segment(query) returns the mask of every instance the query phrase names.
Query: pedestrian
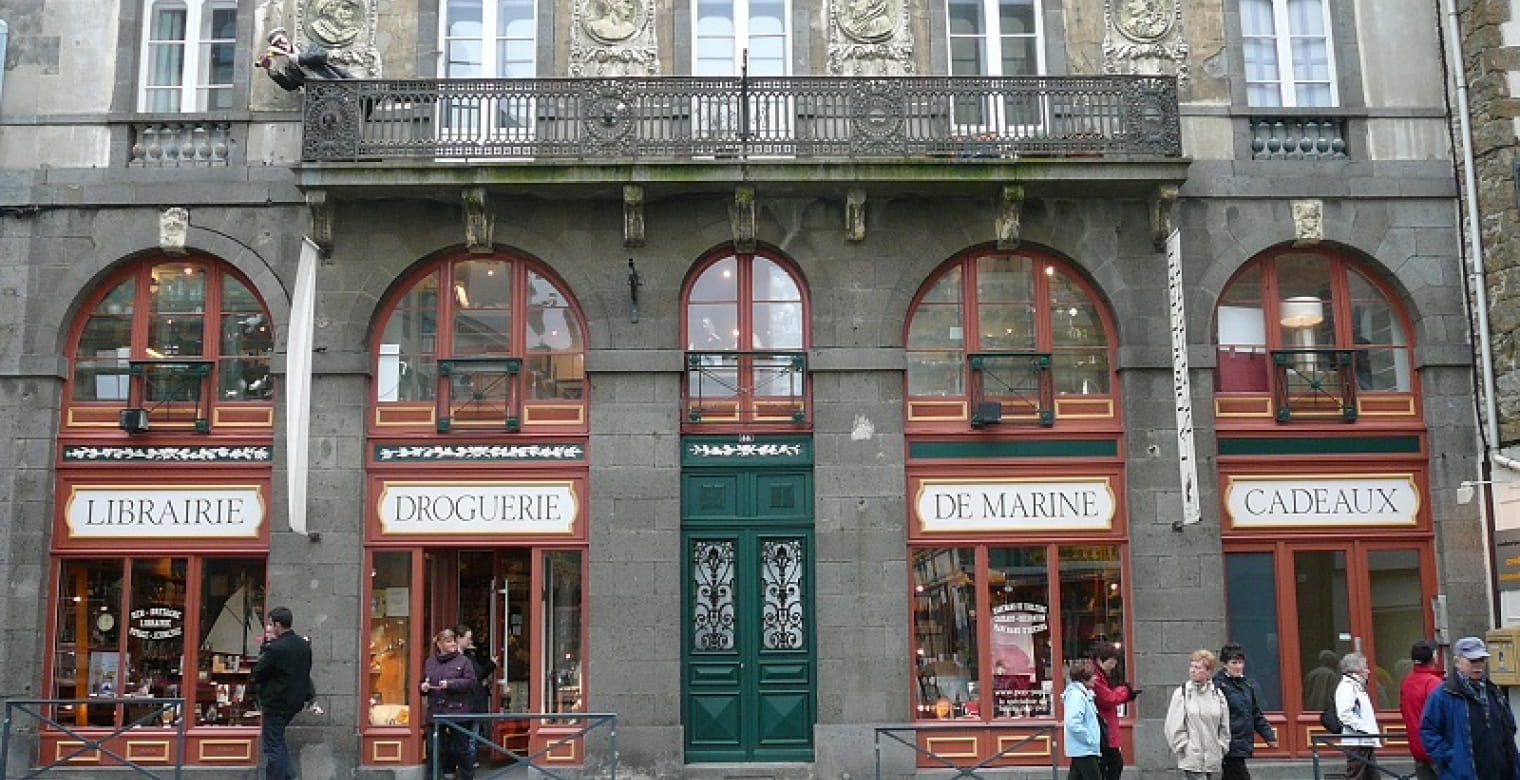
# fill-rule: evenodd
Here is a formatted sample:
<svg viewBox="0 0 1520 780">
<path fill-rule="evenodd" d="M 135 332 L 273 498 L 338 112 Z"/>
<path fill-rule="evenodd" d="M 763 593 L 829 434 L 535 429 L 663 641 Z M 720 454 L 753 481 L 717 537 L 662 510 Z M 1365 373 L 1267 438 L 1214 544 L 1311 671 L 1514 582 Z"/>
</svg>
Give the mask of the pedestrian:
<svg viewBox="0 0 1520 780">
<path fill-rule="evenodd" d="M 1379 730 L 1371 701 L 1367 691 L 1367 683 L 1371 673 L 1367 658 L 1361 653 L 1353 652 L 1345 655 L 1338 664 L 1342 677 L 1335 690 L 1334 699 L 1338 717 L 1343 725 L 1341 746 L 1347 755 L 1345 780 L 1374 780 L 1378 774 L 1372 763 L 1375 749 L 1382 745 L 1377 737 L 1359 737 L 1355 734 L 1378 734 Z"/>
<path fill-rule="evenodd" d="M 1222 762 L 1222 780 L 1250 780 L 1251 777 L 1246 760 L 1254 755 L 1254 737 L 1259 734 L 1270 749 L 1278 747 L 1275 732 L 1260 708 L 1261 693 L 1255 682 L 1244 675 L 1246 655 L 1241 644 L 1230 642 L 1222 646 L 1219 655 L 1222 667 L 1214 677 L 1214 682 L 1224 695 L 1229 707 L 1230 744 Z"/>
<path fill-rule="evenodd" d="M 1115 685 L 1110 682 L 1109 677 L 1117 667 L 1121 650 L 1115 643 L 1101 642 L 1094 645 L 1091 654 L 1093 668 L 1092 689 L 1102 732 L 1102 763 L 1104 780 L 1119 780 L 1123 770 L 1123 764 L 1117 706 L 1134 700 L 1139 691 L 1126 683 Z"/>
<path fill-rule="evenodd" d="M 1066 780 L 1102 780 L 1101 751 L 1101 730 L 1092 687 L 1094 673 L 1092 665 L 1085 660 L 1073 663 L 1068 671 L 1069 683 L 1062 693 L 1064 734 L 1063 750 L 1071 762 Z"/>
<path fill-rule="evenodd" d="M 280 606 L 270 610 L 265 626 L 265 637 L 251 675 L 253 684 L 257 686 L 257 698 L 261 715 L 260 737 L 261 749 L 266 761 L 266 780 L 292 780 L 296 776 L 284 734 L 292 718 L 316 698 L 311 678 L 312 654 L 309 642 L 292 631 L 293 615 L 289 608 Z"/>
<path fill-rule="evenodd" d="M 454 628 L 460 651 L 473 663 L 478 684 L 471 692 L 470 712 L 480 714 L 488 713 L 490 709 L 490 688 L 497 665 L 494 659 L 490 657 L 485 648 L 475 641 L 472 629 L 462 624 Z M 473 767 L 478 765 L 477 757 L 480 739 L 487 738 L 487 730 L 490 720 L 485 718 L 478 718 L 473 721 L 470 733 L 479 739 L 467 737 L 466 761 Z"/>
<path fill-rule="evenodd" d="M 460 721 L 449 721 L 459 727 L 450 726 L 435 720 L 439 716 L 463 715 L 469 712 L 473 690 L 478 684 L 473 663 L 460 652 L 456 635 L 452 629 L 445 628 L 434 636 L 435 653 L 426 660 L 420 685 L 421 692 L 427 697 L 427 711 L 434 733 L 433 743 L 438 749 L 436 764 L 444 777 L 453 776 L 458 780 L 473 780 L 473 763 L 465 761 L 468 738 L 463 730 L 470 724 Z"/>
<path fill-rule="evenodd" d="M 1481 638 L 1471 636 L 1459 639 L 1453 646 L 1455 674 L 1449 675 L 1442 685 L 1429 696 L 1421 720 L 1420 739 L 1441 780 L 1520 780 L 1520 758 L 1515 745 L 1516 725 L 1505 696 L 1486 675 L 1488 652 Z"/>
<path fill-rule="evenodd" d="M 1211 679 L 1217 657 L 1208 649 L 1198 649 L 1190 655 L 1188 678 L 1173 694 L 1165 720 L 1164 731 L 1177 765 L 1187 780 L 1214 780 L 1220 776 L 1224 756 L 1230 745 L 1229 704 Z"/>
<path fill-rule="evenodd" d="M 1406 731 L 1410 751 L 1414 760 L 1417 780 L 1439 780 L 1432 761 L 1422 742 L 1420 731 L 1423 711 L 1430 694 L 1441 686 L 1445 673 L 1437 657 L 1437 644 L 1429 640 L 1419 640 L 1412 645 L 1410 655 L 1413 666 L 1401 683 L 1400 696 L 1401 718 Z"/>
</svg>

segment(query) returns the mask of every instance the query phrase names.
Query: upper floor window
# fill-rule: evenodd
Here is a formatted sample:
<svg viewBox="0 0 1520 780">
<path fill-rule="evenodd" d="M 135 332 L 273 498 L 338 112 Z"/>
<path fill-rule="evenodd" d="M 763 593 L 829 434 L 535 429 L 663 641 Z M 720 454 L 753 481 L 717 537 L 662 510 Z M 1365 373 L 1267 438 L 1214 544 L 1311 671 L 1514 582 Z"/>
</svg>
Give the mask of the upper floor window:
<svg viewBox="0 0 1520 780">
<path fill-rule="evenodd" d="M 787 76 L 789 66 L 787 0 L 697 0 L 694 27 L 694 74 L 700 76 L 721 76 L 738 75 L 746 65 L 750 76 Z"/>
<path fill-rule="evenodd" d="M 685 298 L 685 340 L 687 352 L 687 416 L 689 422 L 801 422 L 805 420 L 805 351 L 808 345 L 804 289 L 795 273 L 775 259 L 749 254 L 724 254 L 710 260 L 689 282 Z"/>
<path fill-rule="evenodd" d="M 446 78 L 533 78 L 536 74 L 536 29 L 535 6 L 533 0 L 445 0 L 442 51 L 444 52 L 441 75 Z"/>
<path fill-rule="evenodd" d="M 147 112 L 195 112 L 231 109 L 237 27 L 237 0 L 145 0 L 142 77 L 139 110 Z"/>
<path fill-rule="evenodd" d="M 1049 423 L 1057 396 L 1105 395 L 1111 392 L 1110 338 L 1107 314 L 1092 290 L 1063 263 L 1038 251 L 1022 249 L 1010 252 L 981 250 L 967 253 L 943 266 L 922 288 L 910 313 L 907 328 L 908 394 L 912 398 L 960 396 L 999 404 L 1011 415 L 1029 414 Z M 926 419 L 921 409 L 909 416 Z"/>
<path fill-rule="evenodd" d="M 143 408 L 154 425 L 208 425 L 214 410 L 245 402 L 271 402 L 273 397 L 270 365 L 275 335 L 267 309 L 243 279 L 220 263 L 202 255 L 175 259 L 156 257 L 133 264 L 92 296 L 73 342 L 70 398 L 75 405 L 109 401 L 113 420 L 115 408 Z"/>
<path fill-rule="evenodd" d="M 1240 0 L 1248 105 L 1256 107 L 1332 107 L 1338 104 L 1335 86 L 1335 65 L 1327 0 Z"/>
<path fill-rule="evenodd" d="M 1043 42 L 1040 32 L 1040 0 L 948 0 L 947 11 L 950 56 L 950 73 L 954 76 L 1014 76 L 1037 75 L 1043 73 Z"/>
<path fill-rule="evenodd" d="M 1410 341 L 1404 314 L 1390 298 L 1389 293 L 1350 260 L 1331 253 L 1290 249 L 1265 255 L 1241 270 L 1222 294 L 1217 312 L 1216 333 L 1219 352 L 1216 385 L 1217 392 L 1267 392 L 1275 375 L 1291 392 L 1319 377 L 1323 386 L 1339 381 L 1330 372 L 1345 366 L 1347 378 L 1354 380 L 1354 391 L 1410 392 L 1413 388 Z"/>
<path fill-rule="evenodd" d="M 386 406 L 394 406 L 398 421 L 418 419 L 410 410 L 429 410 L 441 431 L 456 427 L 516 427 L 540 424 L 583 424 L 585 329 L 565 287 L 533 262 L 507 255 L 460 257 L 430 265 L 408 280 L 389 300 L 376 339 L 375 399 L 381 406 L 379 419 L 388 419 Z"/>
</svg>

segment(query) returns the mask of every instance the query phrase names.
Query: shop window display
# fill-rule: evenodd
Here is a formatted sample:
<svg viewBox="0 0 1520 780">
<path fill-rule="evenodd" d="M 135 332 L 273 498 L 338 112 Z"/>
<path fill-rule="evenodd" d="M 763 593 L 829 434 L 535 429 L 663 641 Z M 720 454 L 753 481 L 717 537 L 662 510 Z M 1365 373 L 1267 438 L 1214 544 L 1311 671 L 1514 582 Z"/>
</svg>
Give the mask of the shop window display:
<svg viewBox="0 0 1520 780">
<path fill-rule="evenodd" d="M 193 726 L 258 725 L 258 716 L 248 678 L 262 639 L 265 573 L 263 559 L 188 556 L 64 560 L 60 565 L 58 609 L 52 667 L 53 694 L 58 699 L 127 698 L 143 702 L 120 705 L 97 705 L 84 702 L 60 705 L 57 715 L 60 722 L 78 726 L 116 727 L 149 715 L 159 699 L 185 698 Z M 179 714 L 171 709 L 160 715 L 164 725 L 172 725 Z"/>
<path fill-rule="evenodd" d="M 378 552 L 373 555 L 370 601 L 369 724 L 377 726 L 404 726 L 412 722 L 407 700 L 409 674 L 407 645 L 410 632 L 410 554 L 405 552 Z"/>
<path fill-rule="evenodd" d="M 918 670 L 914 707 L 918 718 L 997 720 L 1052 717 L 1058 674 L 1066 662 L 1083 656 L 1094 641 L 1124 644 L 1124 613 L 1120 548 L 1114 545 L 1046 545 L 1012 546 L 978 545 L 946 548 L 923 547 L 912 551 L 914 586 L 914 631 Z"/>
</svg>

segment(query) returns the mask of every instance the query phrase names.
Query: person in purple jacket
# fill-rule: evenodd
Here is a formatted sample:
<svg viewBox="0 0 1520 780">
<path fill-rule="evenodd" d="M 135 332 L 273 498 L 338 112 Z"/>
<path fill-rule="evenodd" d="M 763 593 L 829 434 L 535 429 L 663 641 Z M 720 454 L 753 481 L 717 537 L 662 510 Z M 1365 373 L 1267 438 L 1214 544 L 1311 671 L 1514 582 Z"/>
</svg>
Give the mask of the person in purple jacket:
<svg viewBox="0 0 1520 780">
<path fill-rule="evenodd" d="M 427 698 L 428 721 L 436 732 L 434 742 L 439 752 L 437 764 L 440 774 L 453 774 L 457 780 L 473 780 L 473 763 L 467 755 L 468 737 L 463 730 L 470 726 L 469 721 L 458 721 L 455 727 L 441 727 L 433 718 L 442 715 L 465 715 L 470 713 L 473 693 L 478 686 L 475 667 L 472 661 L 460 651 L 455 633 L 450 629 L 443 629 L 434 636 L 434 643 L 436 652 L 425 661 L 420 689 Z"/>
</svg>

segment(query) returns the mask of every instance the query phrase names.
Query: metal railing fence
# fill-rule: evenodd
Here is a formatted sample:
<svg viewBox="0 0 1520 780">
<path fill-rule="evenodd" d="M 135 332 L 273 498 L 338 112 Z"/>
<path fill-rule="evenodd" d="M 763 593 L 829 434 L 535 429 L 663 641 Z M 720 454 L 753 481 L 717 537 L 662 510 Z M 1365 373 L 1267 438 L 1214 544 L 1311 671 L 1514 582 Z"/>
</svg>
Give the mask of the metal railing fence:
<svg viewBox="0 0 1520 780">
<path fill-rule="evenodd" d="M 112 740 L 134 729 L 142 727 L 162 728 L 165 720 L 172 719 L 174 734 L 173 761 L 153 768 L 172 771 L 167 777 L 179 779 L 182 773 L 185 742 L 185 719 L 181 716 L 185 700 L 181 698 L 93 697 L 81 699 L 6 699 L 3 720 L 0 724 L 0 777 L 6 777 L 12 738 L 17 732 L 16 718 L 20 717 L 25 722 L 35 721 L 39 727 L 31 733 L 38 733 L 44 728 L 50 728 L 79 741 L 79 745 L 50 762 L 34 767 L 26 773 L 17 776 L 17 780 L 41 776 L 51 770 L 70 766 L 68 762 L 91 751 L 110 757 L 140 775 L 158 780 L 167 776 L 158 774 L 108 746 Z M 71 726 L 57 720 L 49 713 L 61 706 L 119 707 L 125 705 L 147 708 L 144 714 L 102 735 L 98 727 Z"/>
</svg>

